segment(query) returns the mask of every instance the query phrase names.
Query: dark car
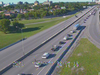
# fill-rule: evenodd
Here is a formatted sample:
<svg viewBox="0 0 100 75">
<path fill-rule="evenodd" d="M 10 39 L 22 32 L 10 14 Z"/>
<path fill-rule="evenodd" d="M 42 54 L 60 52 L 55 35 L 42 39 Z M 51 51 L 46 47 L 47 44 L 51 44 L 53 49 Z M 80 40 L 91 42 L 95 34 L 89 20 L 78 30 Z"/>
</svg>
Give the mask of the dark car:
<svg viewBox="0 0 100 75">
<path fill-rule="evenodd" d="M 51 49 L 53 51 L 55 51 L 57 48 L 56 44 L 55 46 L 54 44 Z"/>
</svg>

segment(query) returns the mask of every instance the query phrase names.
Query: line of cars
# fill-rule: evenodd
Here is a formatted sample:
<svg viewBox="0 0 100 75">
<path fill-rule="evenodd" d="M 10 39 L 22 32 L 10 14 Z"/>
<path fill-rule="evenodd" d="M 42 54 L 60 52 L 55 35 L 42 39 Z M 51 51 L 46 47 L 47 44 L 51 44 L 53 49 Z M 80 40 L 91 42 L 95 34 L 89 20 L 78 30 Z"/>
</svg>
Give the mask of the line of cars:
<svg viewBox="0 0 100 75">
<path fill-rule="evenodd" d="M 42 57 L 44 59 L 46 59 L 51 55 L 47 52 L 43 54 Z M 40 61 L 36 62 L 35 63 L 35 67 L 41 67 L 42 64 L 44 64 Z"/>
<path fill-rule="evenodd" d="M 76 24 L 75 26 L 74 24 L 72 31 L 71 29 L 70 33 L 65 36 L 64 36 L 63 40 L 59 42 L 60 45 L 63 44 L 67 43 L 66 42 L 70 37 L 73 38 L 71 37 L 72 35 L 75 31 L 76 33 L 77 28 L 81 25 L 80 24 Z M 40 61 L 36 61 L 35 63 L 35 67 L 41 67 L 44 63 Z M 61 46 L 53 45 L 51 49 L 53 51 L 59 50 L 61 47 Z M 50 55 L 50 53 L 46 52 L 42 55 L 43 60 L 44 59 L 47 59 Z"/>
<path fill-rule="evenodd" d="M 91 15 L 95 15 L 97 11 L 97 9 L 95 9 L 91 12 L 90 13 L 84 20 L 84 22 L 85 24 L 87 20 Z"/>
<path fill-rule="evenodd" d="M 69 34 L 68 33 L 65 37 L 64 35 L 63 41 L 62 39 L 59 43 L 61 46 L 61 44 L 65 44 L 65 40 L 66 41 L 71 37 L 73 33 L 75 33 L 78 28 L 79 28 L 80 24 L 75 24 L 77 25 L 74 25 L 72 29 Z M 42 56 L 43 60 L 45 58 L 46 59 L 51 55 L 47 52 L 43 54 Z M 55 45 L 53 45 L 51 49 L 53 51 L 59 50 L 59 46 Z M 35 63 L 35 67 L 39 67 L 44 63 L 42 63 L 39 61 Z M 89 14 L 86 18 L 86 19 L 85 20 L 84 18 L 84 22 L 85 24 L 86 20 L 87 19 L 91 16 L 94 11 L 93 12 Z M 78 17 L 76 14 L 75 17 Z"/>
</svg>

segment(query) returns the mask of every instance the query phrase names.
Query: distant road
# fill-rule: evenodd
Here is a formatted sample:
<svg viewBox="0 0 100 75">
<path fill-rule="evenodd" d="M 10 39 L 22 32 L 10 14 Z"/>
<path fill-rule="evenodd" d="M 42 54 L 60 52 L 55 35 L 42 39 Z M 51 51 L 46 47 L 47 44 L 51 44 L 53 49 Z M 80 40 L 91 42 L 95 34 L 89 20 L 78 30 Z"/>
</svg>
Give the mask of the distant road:
<svg viewBox="0 0 100 75">
<path fill-rule="evenodd" d="M 94 16 L 93 14 L 90 20 L 91 21 L 87 21 L 89 25 L 88 25 L 86 34 L 89 40 L 99 48 L 100 48 L 100 28 L 99 15 L 99 9 Z M 88 33 L 88 34 L 87 35 L 87 33 Z"/>
<path fill-rule="evenodd" d="M 24 24 L 27 25 L 38 24 L 50 22 L 62 19 L 64 17 L 62 16 L 66 16 L 67 17 L 72 15 L 80 11 L 71 11 L 73 12 L 69 12 L 67 15 L 57 16 L 57 17 L 61 17 L 61 18 L 54 20 L 52 20 L 52 18 L 56 18 L 54 17 L 48 17 L 51 18 L 51 20 L 47 21 L 40 22 L 34 23 Z M 85 8 L 85 10 L 86 10 L 86 9 Z"/>
</svg>

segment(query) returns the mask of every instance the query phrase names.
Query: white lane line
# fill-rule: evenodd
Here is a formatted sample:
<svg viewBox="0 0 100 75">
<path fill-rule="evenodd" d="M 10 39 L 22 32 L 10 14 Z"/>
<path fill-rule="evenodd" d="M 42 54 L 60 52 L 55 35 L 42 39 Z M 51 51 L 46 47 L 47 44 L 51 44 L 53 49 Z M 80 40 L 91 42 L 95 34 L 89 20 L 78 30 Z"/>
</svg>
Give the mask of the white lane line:
<svg viewBox="0 0 100 75">
<path fill-rule="evenodd" d="M 43 70 L 46 66 L 45 67 L 36 75 L 38 75 L 42 72 L 41 71 L 43 71 Z M 62 46 L 62 48 L 60 50 L 66 45 L 68 41 Z M 52 58 L 49 62 L 53 59 L 54 58 Z M 56 52 L 57 55 L 58 52 L 60 51 Z M 82 25 L 84 24 L 83 22 Z"/>
<path fill-rule="evenodd" d="M 46 66 L 45 67 L 36 75 L 38 75 L 42 72 L 41 71 L 43 71 Z M 49 63 L 52 59 L 53 59 L 54 58 L 50 59 Z"/>
<path fill-rule="evenodd" d="M 69 41 L 67 41 L 62 47 L 59 51 L 56 52 L 57 55 L 58 53 L 68 42 Z M 42 72 L 41 71 L 43 71 L 46 66 L 45 67 L 36 75 L 38 75 Z M 52 58 L 49 62 L 54 59 Z M 84 24 L 83 22 L 82 26 Z"/>
<path fill-rule="evenodd" d="M 38 75 L 42 72 L 41 71 L 43 71 L 46 66 L 45 67 L 36 75 Z M 66 45 L 68 41 L 62 46 L 62 48 L 60 50 Z M 51 58 L 49 62 L 50 62 L 54 59 L 52 57 L 52 60 Z M 56 53 L 57 54 L 59 51 L 56 52 Z M 53 62 L 53 64 L 54 64 L 54 63 Z"/>
</svg>

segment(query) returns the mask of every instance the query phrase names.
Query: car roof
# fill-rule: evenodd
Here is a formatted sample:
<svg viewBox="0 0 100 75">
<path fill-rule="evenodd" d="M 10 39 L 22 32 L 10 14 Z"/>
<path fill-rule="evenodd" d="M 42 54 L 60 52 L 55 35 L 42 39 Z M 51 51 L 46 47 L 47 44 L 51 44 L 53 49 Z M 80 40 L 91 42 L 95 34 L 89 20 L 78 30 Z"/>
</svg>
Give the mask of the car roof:
<svg viewBox="0 0 100 75">
<path fill-rule="evenodd" d="M 46 52 L 47 53 L 42 54 L 45 55 L 50 54 Z"/>
</svg>

